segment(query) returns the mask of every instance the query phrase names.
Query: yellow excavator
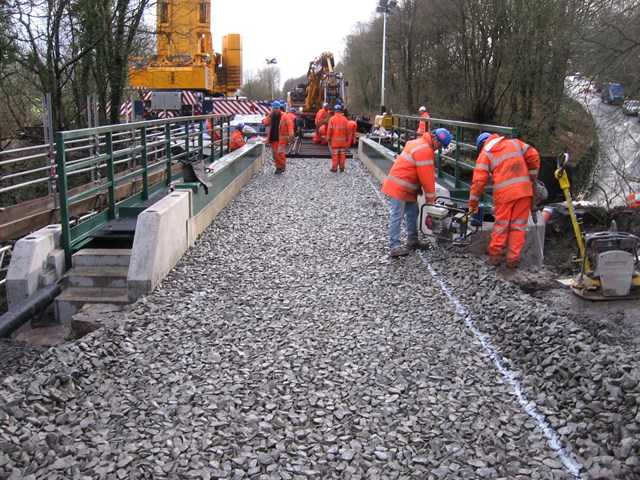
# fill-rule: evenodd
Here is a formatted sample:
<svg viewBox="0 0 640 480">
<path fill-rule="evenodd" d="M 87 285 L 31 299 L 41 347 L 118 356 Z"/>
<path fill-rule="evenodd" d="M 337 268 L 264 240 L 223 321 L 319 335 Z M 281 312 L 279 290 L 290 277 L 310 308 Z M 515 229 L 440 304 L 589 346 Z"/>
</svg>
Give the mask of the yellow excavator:
<svg viewBox="0 0 640 480">
<path fill-rule="evenodd" d="M 346 88 L 348 84 L 344 79 L 342 74 L 336 72 L 333 54 L 329 52 L 324 52 L 310 62 L 307 74 L 307 82 L 299 83 L 296 88 L 287 93 L 287 107 L 299 109 L 304 122 L 304 129 L 315 129 L 315 116 L 318 110 L 326 103 L 333 107 L 339 100 L 346 104 Z"/>
<path fill-rule="evenodd" d="M 578 246 L 580 256 L 576 260 L 580 265 L 580 273 L 568 282 L 569 286 L 576 295 L 589 300 L 614 300 L 640 298 L 640 281 L 639 260 L 640 240 L 637 236 L 624 232 L 618 232 L 616 224 L 612 222 L 610 230 L 605 232 L 587 233 L 583 232 L 574 210 L 570 190 L 570 184 L 566 170 L 570 155 L 564 153 L 558 159 L 555 177 L 563 190 Z"/>
</svg>

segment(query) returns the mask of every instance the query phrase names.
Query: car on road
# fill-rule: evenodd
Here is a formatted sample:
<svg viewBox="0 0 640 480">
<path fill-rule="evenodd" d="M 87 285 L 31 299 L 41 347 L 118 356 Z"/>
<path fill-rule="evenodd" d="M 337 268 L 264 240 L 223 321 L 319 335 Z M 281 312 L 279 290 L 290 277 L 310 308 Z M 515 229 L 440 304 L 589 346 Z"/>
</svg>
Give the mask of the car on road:
<svg viewBox="0 0 640 480">
<path fill-rule="evenodd" d="M 621 85 L 616 83 L 606 83 L 602 84 L 601 91 L 601 98 L 602 102 L 614 105 L 621 105 L 624 100 L 624 93 Z"/>
<path fill-rule="evenodd" d="M 627 100 L 623 103 L 622 107 L 622 111 L 627 115 L 631 115 L 635 116 L 639 114 L 640 112 L 640 100 Z"/>
</svg>

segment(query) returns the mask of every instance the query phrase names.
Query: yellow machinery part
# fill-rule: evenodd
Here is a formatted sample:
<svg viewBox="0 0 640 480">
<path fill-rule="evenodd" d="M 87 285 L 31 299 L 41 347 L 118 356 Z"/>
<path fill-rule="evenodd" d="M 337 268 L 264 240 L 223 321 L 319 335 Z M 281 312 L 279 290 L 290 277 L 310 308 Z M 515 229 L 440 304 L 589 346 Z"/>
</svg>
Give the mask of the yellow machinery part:
<svg viewBox="0 0 640 480">
<path fill-rule="evenodd" d="M 198 2 L 191 0 L 159 0 L 157 7 L 157 55 L 150 57 L 132 59 L 130 71 L 130 85 L 135 88 L 149 90 L 175 89 L 196 90 L 211 94 L 221 93 L 232 96 L 242 84 L 242 58 L 240 34 L 230 34 L 224 37 L 223 44 L 222 67 L 216 70 L 222 56 L 213 51 L 210 18 L 210 0 L 202 0 Z"/>
</svg>

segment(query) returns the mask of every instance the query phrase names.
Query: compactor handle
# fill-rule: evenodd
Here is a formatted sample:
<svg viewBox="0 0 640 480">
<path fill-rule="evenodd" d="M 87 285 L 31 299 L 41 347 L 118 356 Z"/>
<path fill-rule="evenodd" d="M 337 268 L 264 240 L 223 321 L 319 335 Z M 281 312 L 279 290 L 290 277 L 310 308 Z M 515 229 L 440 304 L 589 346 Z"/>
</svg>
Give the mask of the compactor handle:
<svg viewBox="0 0 640 480">
<path fill-rule="evenodd" d="M 566 152 L 559 155 L 557 161 L 558 177 L 561 177 L 567 164 L 569 163 L 569 153 L 566 153 Z"/>
</svg>

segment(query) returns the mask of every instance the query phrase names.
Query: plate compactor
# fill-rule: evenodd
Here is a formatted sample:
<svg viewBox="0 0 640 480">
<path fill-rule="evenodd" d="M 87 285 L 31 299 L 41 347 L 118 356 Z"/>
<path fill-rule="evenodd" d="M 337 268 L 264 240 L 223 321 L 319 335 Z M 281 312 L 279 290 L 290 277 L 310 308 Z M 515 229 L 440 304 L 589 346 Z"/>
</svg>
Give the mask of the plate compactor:
<svg viewBox="0 0 640 480">
<path fill-rule="evenodd" d="M 472 213 L 468 212 L 468 201 L 448 197 L 438 196 L 434 203 L 425 203 L 421 206 L 419 220 L 421 233 L 440 242 L 452 243 L 456 245 L 470 245 L 472 236 L 481 231 L 484 219 L 485 209 L 481 204 L 477 212 Z"/>
<path fill-rule="evenodd" d="M 566 170 L 566 166 L 569 160 L 569 155 L 565 153 L 558 158 L 557 167 L 555 174 L 564 193 L 570 217 L 578 245 L 580 257 L 575 260 L 580 263 L 580 273 L 571 280 L 569 284 L 573 292 L 583 298 L 590 300 L 612 300 L 640 298 L 640 277 L 638 253 L 640 248 L 640 237 L 624 232 L 618 232 L 614 221 L 609 231 L 584 234 L 581 225 L 576 216 L 573 206 L 570 191 L 570 184 Z"/>
</svg>

